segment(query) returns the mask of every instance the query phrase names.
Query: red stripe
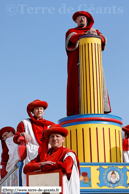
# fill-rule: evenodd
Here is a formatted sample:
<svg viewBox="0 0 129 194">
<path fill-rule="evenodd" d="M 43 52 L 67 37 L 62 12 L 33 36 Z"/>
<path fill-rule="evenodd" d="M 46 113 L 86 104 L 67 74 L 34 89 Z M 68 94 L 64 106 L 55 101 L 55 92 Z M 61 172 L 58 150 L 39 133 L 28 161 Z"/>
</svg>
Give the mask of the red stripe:
<svg viewBox="0 0 129 194">
<path fill-rule="evenodd" d="M 84 128 L 82 128 L 82 136 L 83 148 L 83 160 L 85 163 L 85 147 L 84 144 L 85 146 L 84 141 Z"/>
<path fill-rule="evenodd" d="M 100 97 L 100 110 L 102 110 L 101 103 L 101 99 L 102 101 L 101 96 L 101 88 L 100 84 L 101 86 L 100 75 L 100 70 L 101 72 L 100 67 L 99 53 L 99 45 L 97 43 L 97 54 L 98 58 L 97 56 L 98 60 L 98 65 L 99 79 L 99 83 Z"/>
<path fill-rule="evenodd" d="M 100 58 L 101 72 L 101 80 L 103 83 L 103 78 L 102 65 L 102 58 L 101 49 L 101 45 L 99 45 L 100 54 Z M 102 109 L 104 112 L 104 106 L 102 102 Z M 103 88 L 101 86 L 102 94 L 103 95 Z M 103 97 L 101 99 L 103 103 Z"/>
<path fill-rule="evenodd" d="M 94 70 L 93 61 L 93 51 L 92 42 L 91 45 L 91 49 L 92 63 L 92 75 L 93 85 L 92 89 L 93 87 L 93 100 L 92 105 L 94 109 L 94 112 L 92 113 L 95 113 L 95 96 L 94 89 L 95 85 L 94 81 L 95 83 L 94 76 L 94 72 L 93 68 Z"/>
<path fill-rule="evenodd" d="M 119 146 L 120 158 L 120 163 L 121 161 L 121 154 L 122 154 L 121 150 L 121 146 L 120 135 L 120 131 L 118 131 L 119 137 Z"/>
<path fill-rule="evenodd" d="M 80 76 L 79 74 L 79 76 L 80 80 L 79 81 L 79 85 L 80 83 L 79 88 L 80 92 L 79 90 L 80 94 L 80 100 L 79 103 L 80 101 L 79 107 L 80 105 L 80 111 L 82 108 L 81 107 L 82 101 L 81 97 L 82 93 L 81 90 L 82 92 L 82 86 L 81 82 L 82 80 Z M 80 56 L 80 62 L 82 59 L 82 44 L 80 47 L 81 56 L 80 54 L 81 58 Z M 80 75 L 82 71 L 81 70 L 81 62 L 80 64 L 80 71 L 79 73 Z"/>
<path fill-rule="evenodd" d="M 84 68 L 83 71 L 84 72 L 83 75 L 83 109 L 84 111 L 83 112 L 85 113 L 85 100 L 86 102 L 85 92 L 84 92 L 86 88 L 85 89 L 85 84 L 86 84 L 84 80 L 85 75 Z M 84 59 L 83 65 L 85 68 L 85 59 Z M 85 49 L 84 51 L 84 56 L 85 58 Z"/>
<path fill-rule="evenodd" d="M 70 132 L 70 149 L 72 149 L 72 140 L 71 129 Z"/>
<path fill-rule="evenodd" d="M 89 50 L 89 42 L 88 44 L 88 61 L 89 75 L 89 90 L 90 100 L 89 104 L 90 102 L 90 114 L 91 112 L 91 87 L 90 74 L 90 63 Z"/>
<path fill-rule="evenodd" d="M 95 60 L 96 74 L 96 84 L 97 98 L 97 113 L 99 113 L 98 100 L 98 88 L 99 90 L 98 85 L 98 78 L 97 80 L 98 74 L 98 70 L 97 72 L 98 69 L 96 55 L 96 43 L 94 43 L 94 47 L 95 51 L 94 50 L 95 54 Z"/>
<path fill-rule="evenodd" d="M 90 162 L 92 162 L 92 152 L 91 139 L 91 128 L 89 128 L 89 136 L 90 148 Z"/>
<path fill-rule="evenodd" d="M 86 54 L 85 57 L 85 69 L 86 83 L 85 82 L 86 87 L 85 89 L 86 89 L 85 93 L 86 91 L 86 110 L 85 110 L 87 114 L 88 112 L 88 93 L 87 89 L 88 91 L 87 83 L 88 85 L 86 73 L 87 72 L 86 61 Z M 86 52 L 86 44 L 84 45 L 85 47 L 85 54 Z"/>
<path fill-rule="evenodd" d="M 112 162 L 111 153 L 111 141 L 110 132 L 110 128 L 108 129 L 109 131 L 109 145 L 110 157 L 110 162 Z"/>
<path fill-rule="evenodd" d="M 103 81 L 102 74 L 102 68 L 100 56 L 99 53 L 101 52 L 100 48 L 101 50 L 100 46 L 102 45 L 97 45 L 98 49 L 98 60 L 99 74 L 99 81 L 100 95 L 100 108 L 101 112 L 104 112 L 103 106 L 103 102 L 102 104 L 103 100 L 102 98 L 103 92 L 103 88 L 101 86 L 101 82 Z M 102 95 L 101 96 L 101 94 L 102 94 Z"/>
<path fill-rule="evenodd" d="M 85 100 L 84 96 L 84 69 L 82 69 L 82 77 L 81 77 L 83 84 L 83 86 L 81 86 L 82 88 L 81 95 L 82 93 L 82 107 L 81 107 L 83 111 L 82 111 L 84 115 L 84 100 L 85 102 L 84 98 Z M 83 54 L 84 56 L 83 51 L 83 44 L 82 47 L 82 68 L 84 63 L 83 60 Z"/>
<path fill-rule="evenodd" d="M 116 128 L 115 131 L 115 141 L 116 153 L 116 162 L 118 162 L 117 159 L 117 143 L 116 132 Z"/>
<path fill-rule="evenodd" d="M 65 147 L 67 147 L 67 136 L 65 139 Z"/>
<path fill-rule="evenodd" d="M 70 123 L 78 122 L 89 121 L 103 121 L 114 122 L 120 124 L 124 124 L 122 122 L 116 119 L 108 118 L 99 117 L 99 118 L 96 117 L 92 118 L 94 117 L 91 117 L 87 118 L 82 118 L 74 119 L 66 121 L 61 122 L 60 125 L 64 125 Z"/>
<path fill-rule="evenodd" d="M 106 152 L 105 145 L 105 140 L 104 127 L 103 130 L 103 141 L 104 153 L 104 162 L 106 162 L 106 155 L 105 150 Z"/>
<path fill-rule="evenodd" d="M 78 157 L 78 141 L 77 132 L 77 128 L 76 131 L 76 153 Z"/>
<path fill-rule="evenodd" d="M 99 152 L 98 139 L 98 128 L 96 126 L 96 135 L 97 147 L 97 159 L 99 163 Z"/>
</svg>

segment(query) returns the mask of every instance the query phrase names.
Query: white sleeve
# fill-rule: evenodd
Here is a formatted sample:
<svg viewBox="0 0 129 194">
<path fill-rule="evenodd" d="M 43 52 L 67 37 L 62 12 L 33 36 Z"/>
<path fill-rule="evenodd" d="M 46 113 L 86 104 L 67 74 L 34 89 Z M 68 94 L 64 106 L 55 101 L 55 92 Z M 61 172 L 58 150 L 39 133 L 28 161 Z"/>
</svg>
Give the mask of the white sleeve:
<svg viewBox="0 0 129 194">
<path fill-rule="evenodd" d="M 7 163 L 6 170 L 8 173 L 13 167 L 14 169 L 14 165 L 19 161 L 18 149 L 18 145 L 13 142 L 13 136 L 8 138 L 7 137 L 6 141 L 5 141 L 9 151 L 8 152 L 9 158 Z"/>
<path fill-rule="evenodd" d="M 66 40 L 65 45 L 66 50 L 71 51 L 75 50 L 78 46 L 79 45 L 79 41 L 77 41 L 74 48 L 73 49 L 69 49 L 68 45 L 71 37 L 72 37 L 73 34 L 78 34 L 74 32 L 73 32 L 70 34 L 69 35 Z"/>
</svg>

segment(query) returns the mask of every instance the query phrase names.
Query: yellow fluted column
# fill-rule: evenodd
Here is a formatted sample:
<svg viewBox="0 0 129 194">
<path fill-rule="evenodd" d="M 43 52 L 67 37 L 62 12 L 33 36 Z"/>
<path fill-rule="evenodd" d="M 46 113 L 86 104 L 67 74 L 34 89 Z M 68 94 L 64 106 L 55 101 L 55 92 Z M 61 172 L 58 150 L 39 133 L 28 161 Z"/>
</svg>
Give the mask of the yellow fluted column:
<svg viewBox="0 0 129 194">
<path fill-rule="evenodd" d="M 102 68 L 102 64 L 101 45 L 101 38 L 97 36 L 90 36 L 90 37 L 86 35 L 79 40 L 79 48 L 80 68 L 80 113 L 83 114 L 102 114 L 104 113 L 103 102 L 103 87 Z"/>
</svg>

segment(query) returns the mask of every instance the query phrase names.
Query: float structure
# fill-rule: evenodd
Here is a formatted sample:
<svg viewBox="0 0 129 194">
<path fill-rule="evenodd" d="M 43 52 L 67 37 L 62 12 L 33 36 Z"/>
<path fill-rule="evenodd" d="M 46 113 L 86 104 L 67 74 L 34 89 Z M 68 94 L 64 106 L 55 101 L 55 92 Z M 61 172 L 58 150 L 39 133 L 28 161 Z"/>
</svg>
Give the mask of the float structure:
<svg viewBox="0 0 129 194">
<path fill-rule="evenodd" d="M 65 140 L 64 145 L 69 148 L 76 152 L 80 162 L 81 175 L 80 178 L 80 188 L 81 194 L 102 193 L 129 193 L 129 165 L 122 162 L 122 135 L 121 131 L 122 119 L 116 116 L 108 114 L 104 114 L 103 89 L 102 67 L 101 44 L 101 38 L 93 35 L 89 36 L 85 35 L 79 39 L 80 69 L 80 114 L 67 117 L 60 119 L 59 122 L 62 126 L 68 129 L 69 134 Z M 19 162 L 0 182 L 0 191 L 3 186 L 21 186 L 22 184 L 21 178 L 22 162 Z M 23 144 L 21 149 L 19 146 L 19 150 L 21 161 L 25 158 L 25 147 Z M 32 177 L 34 177 L 36 173 L 32 173 Z M 39 173 L 37 175 L 41 176 Z"/>
<path fill-rule="evenodd" d="M 69 148 L 76 152 L 80 162 L 98 162 L 96 163 L 105 162 L 122 162 L 122 148 L 121 141 L 122 143 L 121 134 L 121 125 L 122 123 L 121 118 L 112 115 L 92 114 L 83 114 L 72 116 L 71 116 L 64 118 L 59 121 L 62 126 L 68 129 L 69 133 L 68 137 L 66 137 L 64 145 Z"/>
<path fill-rule="evenodd" d="M 59 120 L 59 123 L 69 131 L 69 134 L 66 138 L 64 145 L 68 148 L 72 149 L 77 155 L 79 159 L 80 163 L 81 172 L 80 181 L 80 189 L 82 194 L 89 193 L 129 193 L 129 183 L 128 179 L 129 175 L 129 166 L 123 162 L 122 155 L 122 131 L 121 133 L 122 120 L 120 117 L 108 114 L 104 114 L 103 89 L 103 82 L 101 44 L 101 37 L 92 35 L 85 35 L 80 37 L 79 44 L 80 68 L 80 108 L 80 114 L 66 117 Z"/>
</svg>

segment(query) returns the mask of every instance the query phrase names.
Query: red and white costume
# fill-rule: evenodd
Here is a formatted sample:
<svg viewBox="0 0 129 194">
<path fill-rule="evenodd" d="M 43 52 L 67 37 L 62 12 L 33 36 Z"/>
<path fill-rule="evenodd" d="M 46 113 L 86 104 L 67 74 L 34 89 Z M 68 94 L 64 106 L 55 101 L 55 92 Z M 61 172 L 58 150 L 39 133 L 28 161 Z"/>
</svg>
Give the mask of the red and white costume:
<svg viewBox="0 0 129 194">
<path fill-rule="evenodd" d="M 67 69 L 68 74 L 67 81 L 67 116 L 79 114 L 79 74 L 78 70 L 79 58 L 79 46 L 78 48 L 79 42 L 79 37 L 82 36 L 91 29 L 91 28 L 94 23 L 93 17 L 87 12 L 83 11 L 78 11 L 80 12 L 76 12 L 73 16 L 73 18 L 74 22 L 77 16 L 83 15 L 87 18 L 88 22 L 86 27 L 83 28 L 79 27 L 73 28 L 68 30 L 66 34 L 66 37 L 65 46 L 68 58 Z M 104 88 L 104 108 L 105 108 L 104 112 L 111 112 L 110 102 L 109 99 L 106 86 L 105 77 L 103 82 Z M 106 38 L 97 30 L 96 30 L 98 35 L 101 36 L 102 40 L 102 50 L 104 50 L 106 43 Z M 104 73 L 103 76 L 104 78 Z"/>
<path fill-rule="evenodd" d="M 124 138 L 122 144 L 123 148 L 123 162 L 128 163 L 129 163 L 129 138 L 125 139 Z"/>
<path fill-rule="evenodd" d="M 129 163 L 129 125 L 125 126 L 121 129 L 126 133 L 126 138 L 124 138 L 122 143 L 123 153 L 123 162 L 128 163 Z"/>
<path fill-rule="evenodd" d="M 42 141 L 42 137 L 43 131 L 47 129 L 49 125 L 53 124 L 53 122 L 49 121 L 46 120 L 42 118 L 38 120 L 34 117 L 32 116 L 31 112 L 35 107 L 42 106 L 45 108 L 43 109 L 47 108 L 47 104 L 45 107 L 43 102 L 47 103 L 44 101 L 36 100 L 32 102 L 27 106 L 27 110 L 29 117 L 30 115 L 30 119 L 26 119 L 21 121 L 18 125 L 17 127 L 17 131 L 14 138 L 14 142 L 18 144 L 19 144 L 18 139 L 19 138 L 21 133 L 24 132 L 25 132 L 31 136 L 31 140 L 30 142 L 26 144 L 27 156 L 23 162 L 23 169 L 25 165 L 37 156 L 38 152 L 39 146 L 41 146 Z M 23 172 L 22 174 L 22 185 L 25 186 L 26 186 L 26 176 Z"/>
<path fill-rule="evenodd" d="M 71 150 L 62 146 L 58 148 L 51 148 L 48 152 L 48 154 L 43 153 L 43 150 L 44 144 L 43 142 L 41 149 L 41 151 L 36 158 L 26 165 L 24 169 L 24 173 L 36 171 L 40 169 L 40 163 L 46 161 L 52 161 L 56 163 L 52 165 L 46 165 L 41 167 L 41 171 L 46 172 L 50 172 L 57 169 L 61 169 L 63 173 L 63 194 L 80 194 L 80 183 L 79 176 L 80 172 L 79 163 L 78 159 L 75 153 Z M 46 131 L 50 130 L 56 126 L 60 127 L 58 126 L 60 125 L 52 125 L 51 127 L 44 132 L 44 138 L 45 136 L 45 132 L 48 132 Z M 56 133 L 63 133 L 64 128 L 63 128 L 60 126 L 61 131 L 56 131 Z M 53 130 L 52 133 L 54 132 Z"/>
<path fill-rule="evenodd" d="M 1 129 L 0 132 L 0 138 L 2 146 L 1 162 L 2 163 L 4 162 L 6 165 L 6 173 L 10 171 L 10 170 L 14 168 L 15 164 L 19 161 L 18 146 L 18 145 L 13 142 L 13 137 L 15 136 L 12 136 L 5 139 L 7 140 L 3 141 L 2 138 L 2 134 L 6 132 L 10 131 L 15 134 L 15 129 L 11 127 L 5 127 Z M 5 176 L 0 176 L 0 180 L 1 179 Z"/>
</svg>

